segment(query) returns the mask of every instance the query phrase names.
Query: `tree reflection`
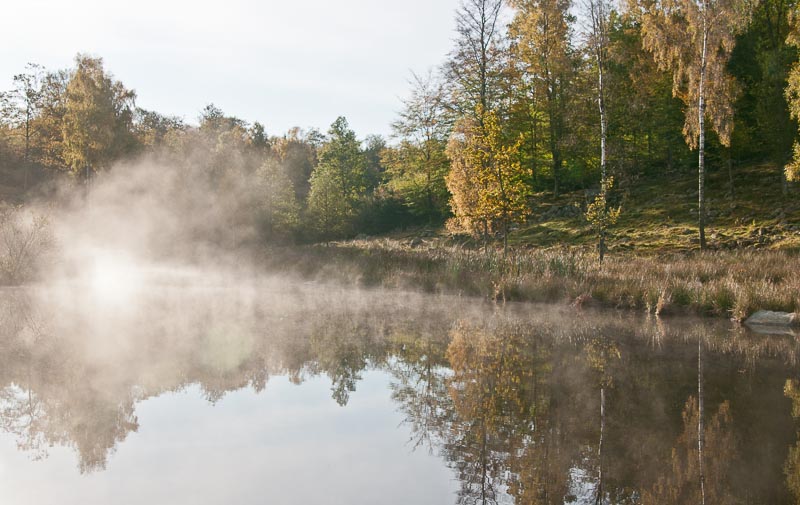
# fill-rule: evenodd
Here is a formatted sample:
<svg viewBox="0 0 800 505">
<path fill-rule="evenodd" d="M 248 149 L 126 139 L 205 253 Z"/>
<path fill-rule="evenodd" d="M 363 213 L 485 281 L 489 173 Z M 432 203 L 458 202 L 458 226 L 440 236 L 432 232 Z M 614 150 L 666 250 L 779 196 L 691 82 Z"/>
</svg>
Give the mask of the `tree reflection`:
<svg viewBox="0 0 800 505">
<path fill-rule="evenodd" d="M 345 406 L 368 369 L 390 375 L 390 394 L 404 418 L 412 448 L 424 448 L 441 456 L 460 482 L 456 501 L 463 504 L 664 503 L 703 503 L 735 503 L 751 489 L 750 503 L 780 503 L 786 497 L 772 490 L 783 483 L 783 463 L 789 488 L 798 495 L 800 450 L 794 447 L 785 461 L 781 450 L 748 451 L 761 459 L 738 461 L 737 439 L 759 447 L 788 447 L 777 432 L 761 430 L 751 412 L 773 404 L 796 352 L 792 342 L 724 335 L 705 329 L 698 342 L 679 325 L 645 323 L 639 327 L 627 319 L 578 318 L 552 319 L 549 313 L 516 315 L 508 309 L 453 313 L 452 305 L 398 304 L 393 298 L 366 303 L 362 299 L 279 300 L 267 308 L 227 293 L 154 294 L 146 310 L 99 316 L 87 313 L 83 299 L 51 307 L 31 296 L 0 296 L 0 429 L 14 437 L 21 449 L 42 458 L 51 445 L 71 446 L 78 455 L 81 472 L 101 470 L 117 446 L 139 426 L 135 408 L 142 400 L 196 384 L 211 403 L 242 387 L 262 391 L 273 376 L 285 376 L 298 385 L 314 375 L 330 379 L 332 401 Z M 789 382 L 785 392 L 798 405 L 797 383 Z M 761 484 L 756 489 L 741 476 L 758 474 Z M 727 366 L 705 366 L 708 356 Z M 740 372 L 760 366 L 759 375 Z"/>
<path fill-rule="evenodd" d="M 597 449 L 597 484 L 595 494 L 595 504 L 600 505 L 606 502 L 604 486 L 604 442 L 606 419 L 606 390 L 613 386 L 613 376 L 609 371 L 610 362 L 621 357 L 620 352 L 614 342 L 602 337 L 594 337 L 585 348 L 590 367 L 594 370 L 599 388 L 599 431 Z"/>
<path fill-rule="evenodd" d="M 453 406 L 447 391 L 447 384 L 451 374 L 445 356 L 448 341 L 446 333 L 434 333 L 426 332 L 420 335 L 414 332 L 400 331 L 393 338 L 393 353 L 395 358 L 388 361 L 387 365 L 395 380 L 391 384 L 392 398 L 399 406 L 404 415 L 404 421 L 410 429 L 410 441 L 414 449 L 425 447 L 431 453 L 435 445 L 443 443 L 445 430 L 453 411 Z"/>
<path fill-rule="evenodd" d="M 800 441 L 793 446 L 790 449 L 784 467 L 787 485 L 794 498 L 796 503 L 800 504 Z M 785 384 L 784 389 L 784 395 L 792 401 L 792 416 L 795 420 L 800 419 L 800 381 L 795 379 L 788 379 Z M 796 436 L 800 440 L 800 430 Z"/>
<path fill-rule="evenodd" d="M 644 494 L 644 503 L 665 504 L 699 503 L 729 504 L 742 503 L 741 497 L 736 496 L 731 487 L 733 466 L 738 459 L 736 443 L 733 432 L 731 408 L 728 401 L 722 402 L 710 422 L 706 423 L 705 414 L 705 387 L 703 339 L 699 337 L 697 347 L 697 396 L 689 396 L 682 411 L 683 429 L 672 450 L 671 459 L 671 471 L 660 477 L 651 490 Z"/>
</svg>

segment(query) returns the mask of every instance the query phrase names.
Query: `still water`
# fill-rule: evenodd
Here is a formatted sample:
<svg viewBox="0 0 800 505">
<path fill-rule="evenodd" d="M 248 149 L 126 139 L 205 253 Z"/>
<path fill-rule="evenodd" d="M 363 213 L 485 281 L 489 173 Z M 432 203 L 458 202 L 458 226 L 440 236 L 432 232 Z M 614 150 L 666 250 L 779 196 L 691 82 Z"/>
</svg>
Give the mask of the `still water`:
<svg viewBox="0 0 800 505">
<path fill-rule="evenodd" d="M 429 297 L 407 293 L 356 291 L 273 280 L 254 282 L 155 285 L 125 293 L 71 283 L 0 291 L 0 503 L 15 505 L 128 503 L 213 504 L 319 504 L 649 503 L 770 504 L 795 503 L 800 497 L 800 380 L 797 339 L 792 334 L 760 335 L 723 323 L 682 319 L 665 321 L 539 305 L 493 305 L 456 297 Z"/>
</svg>

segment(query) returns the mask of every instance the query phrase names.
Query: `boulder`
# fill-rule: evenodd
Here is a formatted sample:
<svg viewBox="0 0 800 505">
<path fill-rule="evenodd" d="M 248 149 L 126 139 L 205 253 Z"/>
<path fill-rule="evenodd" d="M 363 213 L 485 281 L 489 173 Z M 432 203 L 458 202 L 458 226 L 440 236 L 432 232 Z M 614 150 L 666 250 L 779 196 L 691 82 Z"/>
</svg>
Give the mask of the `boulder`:
<svg viewBox="0 0 800 505">
<path fill-rule="evenodd" d="M 770 326 L 793 327 L 800 326 L 800 320 L 796 313 L 776 312 L 775 311 L 759 310 L 750 316 L 745 322 L 748 326 Z"/>
<path fill-rule="evenodd" d="M 777 336 L 797 338 L 800 337 L 800 328 L 796 327 L 763 325 L 753 324 L 746 327 L 755 334 L 766 336 Z"/>
</svg>

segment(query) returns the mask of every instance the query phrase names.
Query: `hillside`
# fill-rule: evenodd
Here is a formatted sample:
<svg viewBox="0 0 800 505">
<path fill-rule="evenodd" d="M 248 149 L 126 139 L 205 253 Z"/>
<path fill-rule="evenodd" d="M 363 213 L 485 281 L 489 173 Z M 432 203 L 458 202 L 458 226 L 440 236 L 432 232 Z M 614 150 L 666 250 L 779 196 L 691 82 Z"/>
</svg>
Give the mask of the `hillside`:
<svg viewBox="0 0 800 505">
<path fill-rule="evenodd" d="M 796 189 L 790 186 L 787 196 L 782 195 L 780 172 L 777 167 L 763 164 L 752 164 L 736 168 L 734 172 L 734 193 L 731 197 L 727 171 L 710 172 L 707 179 L 707 199 L 709 222 L 707 231 L 710 249 L 723 250 L 741 248 L 800 249 L 800 199 Z M 642 254 L 670 251 L 678 252 L 697 248 L 697 175 L 687 170 L 680 174 L 667 174 L 630 181 L 623 181 L 615 191 L 614 205 L 621 205 L 622 213 L 609 241 L 610 252 L 629 251 Z M 588 200 L 587 191 L 576 191 L 554 198 L 551 193 L 539 193 L 533 196 L 533 213 L 528 222 L 518 227 L 510 236 L 509 243 L 519 247 L 551 247 L 565 245 L 593 247 L 596 240 L 583 215 Z M 399 238 L 410 234 L 395 234 Z"/>
</svg>

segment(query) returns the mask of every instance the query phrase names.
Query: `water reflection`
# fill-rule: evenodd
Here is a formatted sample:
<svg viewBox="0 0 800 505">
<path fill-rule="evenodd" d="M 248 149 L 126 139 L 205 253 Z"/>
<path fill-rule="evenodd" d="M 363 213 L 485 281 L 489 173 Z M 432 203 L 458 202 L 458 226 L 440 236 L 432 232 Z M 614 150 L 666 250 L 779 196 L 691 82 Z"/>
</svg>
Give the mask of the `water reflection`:
<svg viewBox="0 0 800 505">
<path fill-rule="evenodd" d="M 761 337 L 729 326 L 590 314 L 537 306 L 494 306 L 450 298 L 428 298 L 402 293 L 357 293 L 312 285 L 288 287 L 283 282 L 234 287 L 157 287 L 128 305 L 98 310 L 97 302 L 68 285 L 0 293 L 0 429 L 32 458 L 45 458 L 52 446 L 74 448 L 81 473 L 101 474 L 117 446 L 140 427 L 136 407 L 145 400 L 198 386 L 208 402 L 217 403 L 231 392 L 245 388 L 264 392 L 273 376 L 287 377 L 295 385 L 320 377 L 330 382 L 330 400 L 346 409 L 353 393 L 372 377 L 388 377 L 387 395 L 402 415 L 409 439 L 408 448 L 438 454 L 459 483 L 452 502 L 465 504 L 634 503 L 791 503 L 800 496 L 796 421 L 800 409 L 796 365 L 798 346 L 791 336 Z"/>
</svg>

